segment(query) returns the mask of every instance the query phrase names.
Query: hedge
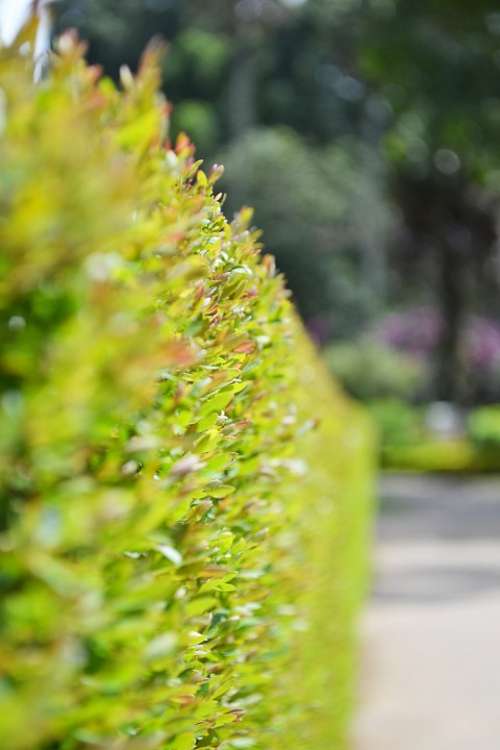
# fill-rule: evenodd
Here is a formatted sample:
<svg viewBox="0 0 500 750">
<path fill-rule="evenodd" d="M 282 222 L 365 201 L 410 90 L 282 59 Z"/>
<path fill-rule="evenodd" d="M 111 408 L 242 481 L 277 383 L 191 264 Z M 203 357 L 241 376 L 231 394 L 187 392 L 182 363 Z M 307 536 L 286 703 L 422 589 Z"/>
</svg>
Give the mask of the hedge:
<svg viewBox="0 0 500 750">
<path fill-rule="evenodd" d="M 370 431 L 363 415 L 332 388 L 300 326 L 271 257 L 263 255 L 247 208 L 228 224 L 214 186 L 221 169 L 202 171 L 185 136 L 173 147 L 165 143 L 168 109 L 159 94 L 154 50 L 146 53 L 136 78 L 124 69 L 121 90 L 84 62 L 82 46 L 70 36 L 62 37 L 50 80 L 35 88 L 27 58 L 14 49 L 0 50 L 0 225 L 1 407 L 0 418 L 1 566 L 0 643 L 0 747 L 15 750 L 252 748 L 326 750 L 344 747 L 347 718 L 352 702 L 355 649 L 354 622 L 365 583 L 372 455 Z"/>
</svg>

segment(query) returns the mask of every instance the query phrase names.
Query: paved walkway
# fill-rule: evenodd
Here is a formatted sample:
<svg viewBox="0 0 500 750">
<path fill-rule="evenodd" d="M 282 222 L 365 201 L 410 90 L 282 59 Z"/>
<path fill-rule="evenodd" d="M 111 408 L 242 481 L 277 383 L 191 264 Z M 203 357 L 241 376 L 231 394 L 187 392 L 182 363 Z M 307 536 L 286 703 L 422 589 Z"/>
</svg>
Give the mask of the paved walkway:
<svg viewBox="0 0 500 750">
<path fill-rule="evenodd" d="M 381 481 L 381 505 L 376 552 L 376 572 L 373 597 L 363 624 L 363 652 L 360 709 L 354 735 L 353 750 L 500 750 L 500 478 L 465 479 L 391 476 Z"/>
</svg>

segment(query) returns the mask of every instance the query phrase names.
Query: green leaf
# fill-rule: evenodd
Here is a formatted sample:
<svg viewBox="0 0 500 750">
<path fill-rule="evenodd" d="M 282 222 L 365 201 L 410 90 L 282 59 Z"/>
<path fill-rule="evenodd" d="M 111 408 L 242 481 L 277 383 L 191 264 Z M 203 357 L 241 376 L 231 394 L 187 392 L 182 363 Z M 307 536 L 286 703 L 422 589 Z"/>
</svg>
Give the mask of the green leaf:
<svg viewBox="0 0 500 750">
<path fill-rule="evenodd" d="M 176 737 L 174 741 L 167 746 L 168 750 L 191 750 L 195 747 L 196 741 L 196 735 L 190 732 L 186 732 L 181 734 Z"/>
<path fill-rule="evenodd" d="M 236 489 L 233 485 L 222 484 L 220 485 L 214 486 L 207 488 L 207 495 L 219 499 L 224 498 L 234 493 Z"/>
<path fill-rule="evenodd" d="M 213 597 L 206 597 L 200 597 L 192 600 L 188 603 L 186 608 L 188 615 L 193 616 L 202 614 L 212 609 L 218 605 L 218 601 Z"/>
</svg>

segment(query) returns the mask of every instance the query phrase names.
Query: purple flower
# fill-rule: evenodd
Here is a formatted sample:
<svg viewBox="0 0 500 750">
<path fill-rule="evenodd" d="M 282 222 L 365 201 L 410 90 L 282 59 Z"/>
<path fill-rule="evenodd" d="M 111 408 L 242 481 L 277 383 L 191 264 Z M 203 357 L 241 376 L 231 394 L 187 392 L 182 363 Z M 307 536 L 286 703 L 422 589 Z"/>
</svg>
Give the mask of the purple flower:
<svg viewBox="0 0 500 750">
<path fill-rule="evenodd" d="M 386 316 L 374 330 L 374 338 L 393 349 L 425 359 L 432 358 L 438 346 L 443 329 L 443 321 L 439 312 L 431 307 L 422 307 Z M 470 370 L 486 374 L 500 370 L 500 322 L 479 316 L 471 316 L 466 323 L 463 340 L 463 348 L 466 367 Z"/>
<path fill-rule="evenodd" d="M 473 317 L 468 324 L 465 337 L 465 346 L 467 363 L 472 369 L 489 370 L 497 370 L 500 366 L 500 325 L 494 321 L 485 318 Z"/>
<path fill-rule="evenodd" d="M 392 348 L 420 357 L 428 357 L 437 346 L 442 330 L 442 323 L 438 312 L 429 307 L 422 307 L 405 312 L 392 314 L 383 319 L 375 331 L 375 338 Z"/>
</svg>

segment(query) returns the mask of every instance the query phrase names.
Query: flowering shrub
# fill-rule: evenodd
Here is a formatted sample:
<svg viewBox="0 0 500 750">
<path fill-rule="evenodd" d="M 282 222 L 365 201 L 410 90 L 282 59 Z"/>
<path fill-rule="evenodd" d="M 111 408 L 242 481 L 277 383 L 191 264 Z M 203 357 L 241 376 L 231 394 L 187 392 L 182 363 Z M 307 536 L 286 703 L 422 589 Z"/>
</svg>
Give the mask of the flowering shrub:
<svg viewBox="0 0 500 750">
<path fill-rule="evenodd" d="M 352 690 L 353 622 L 363 588 L 371 461 L 370 436 L 363 416 L 330 385 L 300 327 L 270 256 L 262 256 L 246 209 L 228 225 L 213 187 L 219 171 L 203 172 L 186 138 L 165 149 L 166 107 L 157 94 L 157 72 L 152 53 L 146 55 L 137 78 L 123 71 L 123 93 L 83 62 L 79 44 L 65 36 L 49 82 L 34 88 L 27 59 L 11 49 L 0 51 L 0 239 L 1 255 L 0 312 L 3 340 L 0 362 L 0 474 L 2 574 L 0 578 L 0 746 L 12 750 L 255 748 L 329 750 L 342 746 Z"/>
<path fill-rule="evenodd" d="M 462 348 L 464 374 L 468 384 L 467 392 L 473 399 L 480 400 L 500 399 L 498 386 L 500 371 L 500 327 L 496 321 L 476 315 L 470 315 L 464 326 Z M 375 338 L 392 349 L 420 360 L 429 365 L 437 350 L 443 329 L 443 324 L 438 312 L 432 308 L 423 307 L 401 313 L 392 314 L 383 319 L 374 332 Z"/>
<path fill-rule="evenodd" d="M 375 337 L 389 347 L 415 356 L 428 357 L 438 345 L 442 330 L 442 322 L 437 312 L 433 308 L 423 307 L 400 313 L 394 313 L 387 316 L 380 323 L 375 331 Z"/>
</svg>

